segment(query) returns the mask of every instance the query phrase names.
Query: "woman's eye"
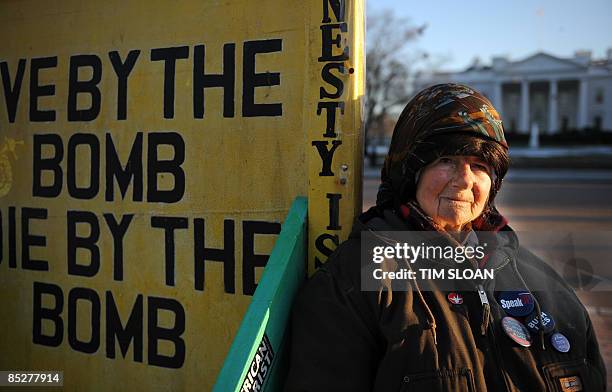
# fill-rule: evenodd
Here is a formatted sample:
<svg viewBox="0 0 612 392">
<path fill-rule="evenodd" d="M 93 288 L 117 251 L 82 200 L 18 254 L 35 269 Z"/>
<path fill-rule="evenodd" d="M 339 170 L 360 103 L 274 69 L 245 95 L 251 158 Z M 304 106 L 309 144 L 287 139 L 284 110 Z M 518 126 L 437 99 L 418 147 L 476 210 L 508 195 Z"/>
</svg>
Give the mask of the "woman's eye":
<svg viewBox="0 0 612 392">
<path fill-rule="evenodd" d="M 449 164 L 447 163 L 452 163 L 452 159 L 451 158 L 443 157 L 438 159 L 440 163 L 444 163 Z"/>
<path fill-rule="evenodd" d="M 489 172 L 489 170 L 490 170 L 488 166 L 484 164 L 480 164 L 476 163 L 472 165 L 478 170 Z"/>
</svg>

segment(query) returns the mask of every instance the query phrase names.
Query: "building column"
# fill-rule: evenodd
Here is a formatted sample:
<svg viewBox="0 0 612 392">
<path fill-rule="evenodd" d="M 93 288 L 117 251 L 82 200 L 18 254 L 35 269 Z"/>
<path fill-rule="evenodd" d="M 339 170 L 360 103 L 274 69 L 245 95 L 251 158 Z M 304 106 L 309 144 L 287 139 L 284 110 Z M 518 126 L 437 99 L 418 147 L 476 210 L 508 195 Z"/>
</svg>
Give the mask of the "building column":
<svg viewBox="0 0 612 392">
<path fill-rule="evenodd" d="M 587 111 L 588 105 L 588 88 L 586 79 L 583 78 L 579 80 L 578 118 L 578 123 L 577 125 L 579 130 L 586 128 L 588 125 Z"/>
<path fill-rule="evenodd" d="M 503 95 L 502 82 L 500 81 L 495 81 L 494 84 L 494 96 L 493 103 L 500 117 L 502 117 L 503 107 Z"/>
<path fill-rule="evenodd" d="M 529 125 L 530 120 L 529 107 L 529 84 L 528 80 L 521 80 L 521 94 L 520 117 L 520 131 L 525 133 L 529 133 L 530 129 L 530 123 Z"/>
<path fill-rule="evenodd" d="M 554 79 L 549 81 L 549 104 L 548 133 L 553 134 L 558 132 L 558 81 Z"/>
</svg>

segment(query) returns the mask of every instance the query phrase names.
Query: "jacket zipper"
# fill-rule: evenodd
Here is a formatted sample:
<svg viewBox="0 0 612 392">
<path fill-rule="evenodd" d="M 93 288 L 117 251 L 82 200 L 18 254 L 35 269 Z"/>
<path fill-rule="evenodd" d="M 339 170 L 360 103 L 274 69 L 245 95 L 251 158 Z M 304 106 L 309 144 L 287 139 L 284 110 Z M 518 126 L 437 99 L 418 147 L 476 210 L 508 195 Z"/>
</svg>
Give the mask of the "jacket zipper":
<svg viewBox="0 0 612 392">
<path fill-rule="evenodd" d="M 500 350 L 497 344 L 494 323 L 489 322 L 491 317 L 493 318 L 491 311 L 490 306 L 487 295 L 482 285 L 483 284 L 478 284 L 478 292 L 483 310 L 483 322 L 481 325 L 481 329 L 482 335 L 486 335 L 486 331 L 490 329 L 490 343 L 492 340 L 492 343 L 494 354 L 498 368 L 502 374 L 502 377 L 507 391 L 511 391 L 504 368 L 503 356 L 499 355 Z M 486 314 L 486 321 L 484 319 Z"/>
<path fill-rule="evenodd" d="M 486 293 L 481 283 L 478 286 L 478 293 L 483 309 L 483 314 L 481 324 L 481 333 L 484 337 L 488 328 L 489 323 L 490 311 L 490 305 Z"/>
</svg>

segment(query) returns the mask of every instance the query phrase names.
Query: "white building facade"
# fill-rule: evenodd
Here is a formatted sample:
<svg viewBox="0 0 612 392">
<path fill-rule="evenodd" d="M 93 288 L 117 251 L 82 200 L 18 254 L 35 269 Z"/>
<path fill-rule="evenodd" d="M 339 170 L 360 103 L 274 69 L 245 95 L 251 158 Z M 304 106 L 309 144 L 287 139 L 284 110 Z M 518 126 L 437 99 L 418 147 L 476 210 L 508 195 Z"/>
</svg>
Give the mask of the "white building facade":
<svg viewBox="0 0 612 392">
<path fill-rule="evenodd" d="M 491 66 L 474 65 L 462 72 L 436 73 L 421 76 L 417 83 L 417 90 L 437 83 L 450 82 L 462 83 L 471 86 L 488 97 L 500 113 L 506 130 L 510 132 L 525 133 L 536 123 L 541 133 L 553 134 L 573 130 L 595 129 L 612 132 L 612 49 L 608 49 L 607 59 L 592 61 L 589 52 L 577 52 L 574 58 L 570 59 L 559 58 L 545 53 L 538 53 L 520 61 L 510 61 L 502 57 L 493 58 Z"/>
</svg>

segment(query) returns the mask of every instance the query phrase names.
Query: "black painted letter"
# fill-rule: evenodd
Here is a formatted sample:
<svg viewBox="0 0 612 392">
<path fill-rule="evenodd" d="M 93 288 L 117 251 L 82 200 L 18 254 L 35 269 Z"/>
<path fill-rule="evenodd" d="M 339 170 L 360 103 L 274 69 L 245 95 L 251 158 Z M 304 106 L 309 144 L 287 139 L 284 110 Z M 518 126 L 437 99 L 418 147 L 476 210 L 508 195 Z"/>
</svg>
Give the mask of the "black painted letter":
<svg viewBox="0 0 612 392">
<path fill-rule="evenodd" d="M 205 260 L 223 262 L 224 288 L 226 293 L 235 293 L 235 242 L 234 221 L 228 219 L 224 220 L 224 246 L 222 249 L 210 248 L 205 247 L 205 220 L 197 217 L 194 221 L 194 268 L 195 272 L 194 285 L 196 290 L 204 291 L 205 282 Z"/>
<path fill-rule="evenodd" d="M 185 173 L 181 166 L 185 159 L 185 142 L 180 134 L 173 132 L 156 133 L 148 133 L 147 174 L 147 202 L 154 202 L 174 203 L 181 200 L 185 191 Z M 159 173 L 170 173 L 174 178 L 174 185 L 173 189 L 167 190 L 159 190 L 157 179 Z M 167 160 L 158 160 L 158 145 L 169 145 L 173 147 L 174 151 L 174 158 Z"/>
<path fill-rule="evenodd" d="M 282 103 L 264 104 L 255 104 L 255 87 L 280 85 L 280 73 L 273 72 L 255 73 L 256 68 L 255 59 L 257 53 L 264 53 L 277 52 L 282 50 L 282 39 L 272 39 L 268 40 L 245 41 L 243 51 L 243 94 L 242 111 L 243 117 L 272 116 L 282 116 Z"/>
<path fill-rule="evenodd" d="M 69 194 L 73 197 L 79 199 L 91 199 L 95 197 L 99 191 L 100 153 L 100 149 L 99 140 L 95 134 L 76 133 L 71 136 L 68 143 L 68 153 L 67 162 L 68 160 L 67 176 L 66 180 Z M 81 159 L 77 159 L 76 150 L 79 145 L 88 145 L 90 152 L 90 164 L 89 183 L 87 187 L 79 187 L 77 184 L 77 170 L 76 163 L 84 164 L 85 160 Z"/>
<path fill-rule="evenodd" d="M 169 119 L 174 118 L 175 79 L 176 67 L 176 59 L 185 59 L 189 57 L 189 46 L 179 46 L 181 47 L 176 47 L 152 49 L 150 55 L 151 61 L 158 61 L 162 60 L 165 62 L 164 81 L 164 118 Z"/>
<path fill-rule="evenodd" d="M 143 296 L 139 293 L 124 328 L 123 327 L 119 313 L 112 294 L 110 291 L 106 291 L 106 356 L 109 358 L 115 358 L 115 340 L 118 341 L 121 354 L 125 358 L 131 342 L 134 341 L 133 356 L 135 362 L 142 362 L 143 358 Z"/>
<path fill-rule="evenodd" d="M 57 57 L 48 57 L 44 58 L 32 58 L 30 64 L 30 102 L 29 113 L 30 121 L 35 122 L 55 121 L 56 117 L 56 113 L 55 110 L 38 110 L 38 98 L 45 96 L 53 96 L 55 93 L 55 85 L 39 85 L 39 73 L 40 69 L 53 68 L 57 66 Z"/>
<path fill-rule="evenodd" d="M 150 365 L 176 369 L 182 367 L 185 359 L 185 343 L 181 336 L 185 330 L 185 314 L 182 305 L 177 301 L 173 299 L 154 297 L 148 297 L 148 364 Z M 174 326 L 170 328 L 159 327 L 158 310 L 166 310 L 174 313 Z M 175 350 L 173 356 L 168 356 L 159 354 L 158 340 L 165 340 L 174 343 Z"/>
<path fill-rule="evenodd" d="M 328 233 L 324 233 L 317 237 L 315 241 L 315 245 L 316 249 L 324 255 L 328 257 L 332 254 L 334 249 L 329 247 L 325 245 L 325 240 L 331 240 L 333 244 L 337 247 L 339 243 L 339 239 L 338 235 L 333 235 Z M 315 268 L 320 267 L 323 263 L 319 258 L 315 256 Z"/>
<path fill-rule="evenodd" d="M 99 270 L 100 264 L 100 251 L 97 243 L 100 234 L 100 230 L 98 220 L 94 213 L 86 211 L 67 211 L 67 240 L 68 274 L 73 275 L 91 277 L 95 276 Z M 87 249 L 91 255 L 89 265 L 77 264 L 77 248 Z M 85 237 L 77 236 L 77 224 L 82 223 L 89 225 L 89 235 Z"/>
<path fill-rule="evenodd" d="M 25 73 L 26 59 L 19 59 L 14 83 L 11 87 L 11 80 L 8 68 L 8 62 L 0 62 L 0 71 L 4 89 L 4 93 L 8 117 L 10 123 L 14 123 L 17 110 L 19 97 L 24 74 Z"/>
<path fill-rule="evenodd" d="M 330 23 L 331 19 L 329 15 L 329 7 L 331 6 L 332 10 L 337 22 L 343 22 L 345 18 L 345 0 L 323 0 L 323 12 L 324 16 L 321 23 Z"/>
<path fill-rule="evenodd" d="M 70 345 L 74 350 L 90 354 L 94 353 L 98 350 L 100 343 L 100 315 L 101 309 L 100 300 L 97 294 L 94 290 L 87 288 L 76 287 L 69 291 L 68 306 L 68 340 Z M 91 335 L 89 341 L 79 341 L 77 332 L 78 300 L 88 301 L 91 305 L 90 327 Z"/>
<path fill-rule="evenodd" d="M 327 193 L 327 197 L 329 200 L 329 225 L 327 226 L 327 230 L 341 230 L 341 226 L 339 223 L 339 202 L 342 197 L 342 194 Z"/>
<path fill-rule="evenodd" d="M 105 201 L 114 201 L 114 185 L 113 178 L 116 179 L 121 195 L 121 199 L 124 199 L 131 181 L 134 179 L 132 197 L 133 201 L 143 201 L 143 165 L 142 161 L 143 143 L 143 136 L 142 132 L 137 132 L 134 142 L 130 151 L 128 159 L 124 168 L 122 166 L 110 133 L 106 133 L 106 184 Z"/>
<path fill-rule="evenodd" d="M 22 251 L 22 268 L 27 270 L 48 271 L 49 269 L 47 261 L 31 259 L 30 254 L 30 246 L 45 247 L 46 245 L 46 236 L 34 235 L 30 234 L 29 223 L 31 219 L 47 220 L 47 209 L 29 208 L 24 207 L 21 211 L 21 229 Z"/>
<path fill-rule="evenodd" d="M 223 74 L 205 74 L 205 45 L 198 45 L 194 47 L 193 89 L 193 100 L 194 118 L 203 118 L 205 111 L 205 101 L 204 88 L 223 87 L 223 117 L 234 117 L 234 96 L 235 74 L 235 44 L 229 43 L 224 45 L 223 50 Z"/>
<path fill-rule="evenodd" d="M 340 102 L 319 102 L 317 106 L 317 115 L 321 114 L 323 109 L 327 110 L 326 111 L 326 131 L 323 137 L 332 138 L 338 137 L 335 131 L 336 111 L 339 107 L 341 114 L 344 114 L 344 110 L 345 106 L 344 102 L 338 101 Z"/>
<path fill-rule="evenodd" d="M 322 161 L 322 168 L 320 173 L 319 171 L 319 176 L 335 176 L 331 169 L 333 158 L 334 153 L 337 147 L 343 143 L 338 140 L 332 140 L 332 146 L 330 150 L 327 149 L 328 143 L 327 141 L 313 141 L 312 145 L 316 147 L 318 151 Z"/>
<path fill-rule="evenodd" d="M 109 57 L 118 80 L 117 91 L 117 120 L 125 120 L 127 117 L 127 99 L 128 77 L 132 70 L 140 53 L 140 50 L 131 50 L 128 54 L 125 62 L 122 62 L 119 54 L 116 50 L 109 53 Z"/>
<path fill-rule="evenodd" d="M 151 216 L 151 226 L 155 228 L 163 228 L 165 231 L 165 278 L 166 285 L 171 286 L 175 286 L 175 246 L 174 233 L 175 229 L 184 229 L 188 228 L 188 222 L 187 218 L 175 217 L 165 217 Z"/>
<path fill-rule="evenodd" d="M 338 29 L 342 32 L 347 33 L 347 24 L 343 23 L 337 24 L 321 25 L 320 28 L 322 32 L 322 53 L 318 60 L 319 62 L 338 61 L 343 61 L 349 59 L 349 47 L 345 46 L 341 54 L 333 55 L 333 46 L 340 48 L 342 43 L 341 34 L 337 34 L 333 38 L 333 30 Z"/>
<path fill-rule="evenodd" d="M 343 63 L 328 63 L 323 66 L 321 73 L 322 79 L 327 83 L 331 85 L 336 88 L 336 92 L 332 93 L 328 92 L 324 87 L 320 87 L 320 97 L 321 99 L 325 98 L 336 99 L 340 98 L 343 93 L 344 89 L 344 84 L 342 80 L 331 72 L 333 69 L 337 69 L 341 73 L 345 73 L 345 68 Z"/>
<path fill-rule="evenodd" d="M 52 347 L 56 347 L 62 344 L 64 328 L 61 316 L 63 309 L 63 294 L 61 289 L 58 285 L 44 283 L 35 281 L 33 284 L 33 325 L 32 329 L 33 337 L 33 343 Z M 45 293 L 54 297 L 55 306 L 52 308 L 42 308 L 42 297 Z M 54 331 L 53 335 L 43 335 L 42 330 L 43 320 L 48 320 L 52 322 L 54 326 Z"/>
<path fill-rule="evenodd" d="M 118 223 L 113 214 L 108 213 L 103 215 L 106 221 L 113 238 L 113 246 L 114 250 L 113 263 L 113 279 L 116 281 L 123 281 L 123 240 L 127 230 L 133 218 L 134 214 L 126 214 L 121 217 L 121 222 Z"/>
<path fill-rule="evenodd" d="M 33 179 L 32 192 L 34 197 L 44 197 L 51 198 L 56 197 L 61 193 L 63 181 L 63 172 L 60 164 L 63 159 L 64 152 L 62 140 L 59 135 L 53 134 L 34 134 L 33 139 Z M 49 171 L 53 172 L 53 183 L 48 186 L 42 185 L 42 171 Z M 55 154 L 50 158 L 42 158 L 42 145 L 49 145 L 53 147 Z"/>
<path fill-rule="evenodd" d="M 67 105 L 68 121 L 92 121 L 96 119 L 100 112 L 101 100 L 101 93 L 98 85 L 101 80 L 102 70 L 102 66 L 100 58 L 96 55 L 75 55 L 70 57 L 69 75 L 68 96 Z M 79 93 L 85 93 L 91 95 L 91 107 L 84 109 L 78 109 L 78 100 L 77 98 Z M 83 81 L 79 80 L 79 68 L 90 67 L 92 70 L 92 75 L 90 80 Z"/>
</svg>

